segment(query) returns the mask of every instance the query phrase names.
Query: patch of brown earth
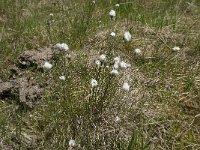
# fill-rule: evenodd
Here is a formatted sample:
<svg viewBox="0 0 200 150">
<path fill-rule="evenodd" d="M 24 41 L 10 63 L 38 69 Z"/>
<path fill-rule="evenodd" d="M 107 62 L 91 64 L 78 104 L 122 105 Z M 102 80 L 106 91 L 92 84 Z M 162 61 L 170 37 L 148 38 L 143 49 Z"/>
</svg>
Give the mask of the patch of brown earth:
<svg viewBox="0 0 200 150">
<path fill-rule="evenodd" d="M 16 98 L 21 103 L 25 104 L 29 107 L 32 108 L 34 102 L 41 97 L 41 93 L 43 89 L 37 84 L 35 83 L 31 80 L 24 77 L 25 78 L 18 78 L 14 80 L 12 80 L 5 82 L 1 82 L 0 85 L 0 97 L 5 100 L 8 99 L 12 98 Z"/>
<path fill-rule="evenodd" d="M 53 60 L 55 55 L 59 53 L 60 51 L 53 47 L 44 47 L 46 48 L 42 48 L 31 50 L 26 51 L 21 54 L 17 59 L 17 64 L 10 67 L 10 74 L 11 72 L 10 80 L 4 82 L 0 80 L 0 98 L 4 100 L 13 99 L 15 99 L 21 103 L 24 104 L 30 108 L 32 108 L 34 104 L 34 103 L 42 97 L 42 91 L 44 90 L 44 86 L 36 82 L 32 74 L 28 77 L 26 73 L 30 67 L 36 67 L 33 69 L 42 69 L 43 64 L 47 61 L 51 61 Z M 67 58 L 71 58 L 73 56 L 68 52 L 62 52 L 65 53 Z"/>
<path fill-rule="evenodd" d="M 26 51 L 20 55 L 19 56 L 17 59 L 18 63 L 19 66 L 22 67 L 28 67 L 36 65 L 36 66 L 41 67 L 44 62 L 53 59 L 54 53 L 53 49 L 48 47 L 44 48 L 40 48 L 35 50 L 30 51 Z"/>
</svg>

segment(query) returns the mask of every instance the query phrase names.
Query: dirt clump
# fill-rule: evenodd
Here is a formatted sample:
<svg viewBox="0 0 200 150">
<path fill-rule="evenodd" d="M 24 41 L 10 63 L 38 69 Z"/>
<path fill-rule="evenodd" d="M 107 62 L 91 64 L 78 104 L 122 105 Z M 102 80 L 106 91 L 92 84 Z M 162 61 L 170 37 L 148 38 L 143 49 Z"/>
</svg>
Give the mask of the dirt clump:
<svg viewBox="0 0 200 150">
<path fill-rule="evenodd" d="M 17 59 L 19 67 L 24 68 L 34 66 L 41 67 L 44 62 L 53 59 L 54 55 L 54 51 L 55 52 L 53 48 L 45 47 L 47 48 L 40 48 L 35 50 L 27 51 L 26 51 L 20 55 L 19 56 Z"/>
<path fill-rule="evenodd" d="M 7 81 L 2 81 L 0 78 L 0 99 L 8 101 L 9 100 L 15 100 L 20 103 L 22 103 L 31 108 L 34 106 L 35 102 L 42 98 L 42 92 L 47 85 L 43 86 L 41 85 L 43 84 L 39 84 L 34 77 L 33 73 L 30 72 L 33 71 L 27 68 L 31 67 L 35 67 L 35 69 L 42 69 L 43 64 L 47 61 L 53 61 L 55 57 L 54 56 L 59 53 L 61 52 L 53 47 L 53 46 L 50 47 L 40 48 L 32 50 L 25 51 L 17 57 L 17 64 L 10 66 L 10 79 Z M 71 54 L 67 52 L 66 52 L 66 57 L 67 57 Z M 27 70 L 29 73 L 27 76 Z"/>
<path fill-rule="evenodd" d="M 13 86 L 11 82 L 6 82 L 0 81 L 0 96 L 7 95 L 9 93 L 11 93 L 11 91 L 13 88 Z"/>
<path fill-rule="evenodd" d="M 37 99 L 41 97 L 42 88 L 37 84 L 35 83 L 31 80 L 27 78 L 16 78 L 18 79 L 8 81 L 6 82 L 0 82 L 0 97 L 3 99 L 7 99 L 14 98 L 18 100 L 20 102 L 25 104 L 31 108 L 32 108 L 33 104 Z"/>
</svg>

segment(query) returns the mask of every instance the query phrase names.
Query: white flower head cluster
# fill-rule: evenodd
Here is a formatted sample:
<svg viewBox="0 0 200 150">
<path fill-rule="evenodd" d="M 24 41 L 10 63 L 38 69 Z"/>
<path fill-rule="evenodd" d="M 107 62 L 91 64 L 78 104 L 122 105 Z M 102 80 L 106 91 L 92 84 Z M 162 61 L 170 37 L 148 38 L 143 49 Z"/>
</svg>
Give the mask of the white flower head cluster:
<svg viewBox="0 0 200 150">
<path fill-rule="evenodd" d="M 43 66 L 42 67 L 47 70 L 49 70 L 54 66 L 48 62 L 45 62 Z"/>
<path fill-rule="evenodd" d="M 114 63 L 113 67 L 114 69 L 118 69 L 119 68 L 120 58 L 121 57 L 115 57 L 114 59 Z"/>
<path fill-rule="evenodd" d="M 175 52 L 179 52 L 180 51 L 180 47 L 178 47 L 176 46 L 171 49 Z"/>
<path fill-rule="evenodd" d="M 64 76 L 60 76 L 59 79 L 64 81 L 65 79 L 66 81 L 66 77 Z"/>
<path fill-rule="evenodd" d="M 118 63 L 114 63 L 113 67 L 114 69 L 118 69 L 119 68 L 119 64 Z"/>
<path fill-rule="evenodd" d="M 69 142 L 69 147 L 75 147 L 76 145 L 76 144 L 75 140 L 71 139 Z"/>
<path fill-rule="evenodd" d="M 123 61 L 122 61 L 119 63 L 120 67 L 125 69 L 131 67 L 131 64 L 129 64 Z"/>
<path fill-rule="evenodd" d="M 91 83 L 92 88 L 99 86 L 98 85 L 98 84 L 97 80 L 93 79 L 92 78 Z"/>
<path fill-rule="evenodd" d="M 125 82 L 122 87 L 123 90 L 128 92 L 130 88 L 130 85 L 126 82 Z"/>
<path fill-rule="evenodd" d="M 111 35 L 113 37 L 117 36 L 116 35 L 116 33 L 115 32 L 111 32 L 110 36 Z"/>
<path fill-rule="evenodd" d="M 68 51 L 69 50 L 69 46 L 65 43 L 58 43 L 54 46 L 60 50 Z"/>
<path fill-rule="evenodd" d="M 115 4 L 116 8 L 117 7 L 121 6 L 119 4 Z"/>
<path fill-rule="evenodd" d="M 99 60 L 95 60 L 95 64 L 99 67 L 101 66 L 101 61 Z"/>
<path fill-rule="evenodd" d="M 137 55 L 138 53 L 138 55 L 142 53 L 141 49 L 137 48 L 134 50 Z"/>
<path fill-rule="evenodd" d="M 115 57 L 114 60 L 115 63 L 119 63 L 120 61 L 120 57 Z"/>
<path fill-rule="evenodd" d="M 115 57 L 114 60 L 113 69 L 118 69 L 119 67 L 125 69 L 131 67 L 131 64 L 126 63 L 125 61 L 121 61 L 120 57 Z"/>
<path fill-rule="evenodd" d="M 126 31 L 124 34 L 124 40 L 128 42 L 130 41 L 132 37 L 129 31 Z"/>
<path fill-rule="evenodd" d="M 102 63 L 103 62 L 106 60 L 106 55 L 105 54 L 101 54 L 99 57 L 99 59 Z"/>
<path fill-rule="evenodd" d="M 115 17 L 116 15 L 116 11 L 114 10 L 110 10 L 109 14 L 111 17 Z"/>
<path fill-rule="evenodd" d="M 118 75 L 119 74 L 118 70 L 114 69 L 110 72 L 112 75 Z"/>
<path fill-rule="evenodd" d="M 118 69 L 119 67 L 119 63 L 114 63 L 113 67 L 114 69 Z"/>
</svg>

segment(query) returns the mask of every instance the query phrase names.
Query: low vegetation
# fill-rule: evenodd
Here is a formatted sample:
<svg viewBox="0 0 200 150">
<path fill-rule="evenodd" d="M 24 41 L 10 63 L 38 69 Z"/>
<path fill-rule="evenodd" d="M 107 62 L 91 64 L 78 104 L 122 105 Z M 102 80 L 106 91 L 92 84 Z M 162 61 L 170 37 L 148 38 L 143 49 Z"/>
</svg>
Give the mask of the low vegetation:
<svg viewBox="0 0 200 150">
<path fill-rule="evenodd" d="M 103 150 L 116 149 L 120 150 L 167 149 L 178 149 L 185 150 L 200 149 L 200 42 L 200 1 L 196 0 L 131 0 L 125 2 L 121 0 L 36 0 L 32 1 L 20 0 L 0 0 L 0 27 L 1 31 L 0 40 L 0 149 L 68 149 Z"/>
</svg>

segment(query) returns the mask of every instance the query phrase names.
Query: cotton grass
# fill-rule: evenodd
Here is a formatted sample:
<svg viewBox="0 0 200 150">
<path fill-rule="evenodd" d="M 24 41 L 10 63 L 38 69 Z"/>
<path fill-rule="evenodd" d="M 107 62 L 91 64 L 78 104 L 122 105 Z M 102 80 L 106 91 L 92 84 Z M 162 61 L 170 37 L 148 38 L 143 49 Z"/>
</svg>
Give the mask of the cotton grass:
<svg viewBox="0 0 200 150">
<path fill-rule="evenodd" d="M 124 40 L 128 42 L 130 41 L 132 37 L 129 31 L 126 31 L 124 34 Z"/>
<path fill-rule="evenodd" d="M 122 87 L 122 91 L 123 90 L 127 92 L 130 90 L 130 85 L 126 82 L 125 82 Z"/>
<path fill-rule="evenodd" d="M 65 43 L 57 43 L 55 46 L 56 48 L 60 50 L 67 51 L 69 50 L 69 46 Z"/>
<path fill-rule="evenodd" d="M 110 10 L 109 14 L 111 17 L 115 17 L 116 15 L 116 11 L 114 10 Z"/>
<path fill-rule="evenodd" d="M 97 80 L 93 79 L 92 78 L 91 83 L 92 88 L 99 86 L 98 85 L 98 84 Z"/>
<path fill-rule="evenodd" d="M 53 65 L 48 62 L 45 62 L 43 66 L 42 67 L 47 70 L 48 70 L 52 69 Z"/>
</svg>

